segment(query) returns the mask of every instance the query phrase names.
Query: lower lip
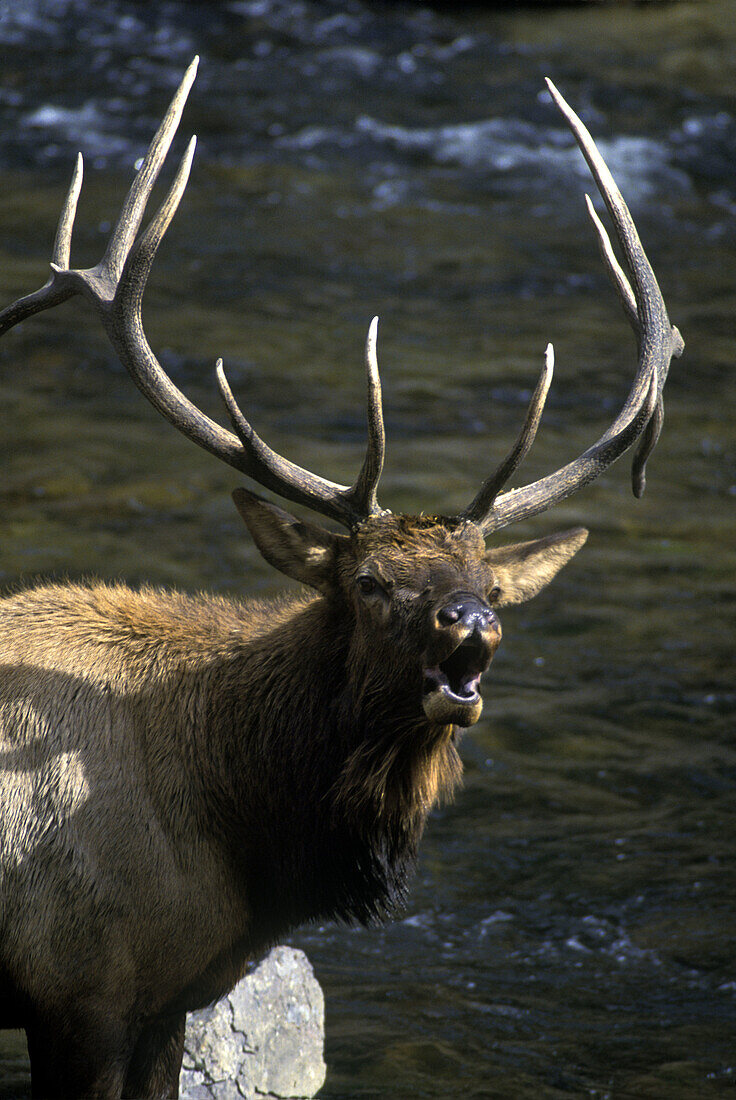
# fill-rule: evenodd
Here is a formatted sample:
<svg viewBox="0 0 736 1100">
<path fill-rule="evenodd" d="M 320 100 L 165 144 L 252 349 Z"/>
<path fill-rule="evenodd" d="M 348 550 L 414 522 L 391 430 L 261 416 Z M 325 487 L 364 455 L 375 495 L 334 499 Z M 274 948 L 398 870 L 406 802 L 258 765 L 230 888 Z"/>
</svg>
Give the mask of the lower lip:
<svg viewBox="0 0 736 1100">
<path fill-rule="evenodd" d="M 442 685 L 440 691 L 455 704 L 462 705 L 472 706 L 476 705 L 480 698 L 479 692 L 475 689 L 472 694 L 462 695 L 455 694 L 447 685 Z"/>
</svg>

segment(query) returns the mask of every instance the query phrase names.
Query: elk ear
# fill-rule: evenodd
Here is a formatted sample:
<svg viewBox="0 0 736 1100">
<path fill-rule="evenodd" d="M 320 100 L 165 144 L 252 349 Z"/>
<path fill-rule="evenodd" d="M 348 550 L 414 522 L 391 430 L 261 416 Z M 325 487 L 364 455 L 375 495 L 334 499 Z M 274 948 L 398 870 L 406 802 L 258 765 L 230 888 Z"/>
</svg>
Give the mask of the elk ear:
<svg viewBox="0 0 736 1100">
<path fill-rule="evenodd" d="M 263 557 L 278 570 L 298 581 L 325 593 L 334 588 L 336 553 L 341 542 L 348 541 L 346 536 L 338 535 L 301 520 L 244 488 L 237 488 L 232 495 L 236 506 Z"/>
<path fill-rule="evenodd" d="M 530 599 L 549 583 L 582 546 L 587 539 L 588 531 L 582 527 L 551 535 L 540 539 L 490 550 L 486 555 L 486 560 L 492 569 L 501 593 L 495 605 L 500 607 L 520 603 Z"/>
</svg>

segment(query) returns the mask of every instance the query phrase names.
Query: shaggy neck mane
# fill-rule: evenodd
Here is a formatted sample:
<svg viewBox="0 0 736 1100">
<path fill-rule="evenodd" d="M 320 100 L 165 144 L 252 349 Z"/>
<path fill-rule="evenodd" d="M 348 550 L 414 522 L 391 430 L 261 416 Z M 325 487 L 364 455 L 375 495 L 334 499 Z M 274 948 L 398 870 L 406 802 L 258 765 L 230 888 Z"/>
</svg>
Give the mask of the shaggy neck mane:
<svg viewBox="0 0 736 1100">
<path fill-rule="evenodd" d="M 370 657 L 351 655 L 349 680 L 354 708 L 356 743 L 346 760 L 334 792 L 336 810 L 364 823 L 367 830 L 379 829 L 393 852 L 404 848 L 415 851 L 428 814 L 440 799 L 450 799 L 461 777 L 462 767 L 456 750 L 453 727 L 434 725 L 423 715 L 416 669 L 397 666 L 388 670 L 386 659 L 379 663 Z"/>
<path fill-rule="evenodd" d="M 215 738 L 217 761 L 211 761 L 210 775 L 232 776 L 221 816 L 221 828 L 232 840 L 232 853 L 243 867 L 255 923 L 271 927 L 276 919 L 286 917 L 284 928 L 305 920 L 332 919 L 370 923 L 390 917 L 401 905 L 427 815 L 440 798 L 450 798 L 462 772 L 451 727 L 432 726 L 423 715 L 416 669 L 386 668 L 390 661 L 362 661 L 351 653 L 351 630 L 345 608 L 320 598 L 281 605 L 278 625 L 247 642 L 221 678 L 210 724 L 225 734 Z M 275 680 L 290 689 L 275 692 Z"/>
</svg>

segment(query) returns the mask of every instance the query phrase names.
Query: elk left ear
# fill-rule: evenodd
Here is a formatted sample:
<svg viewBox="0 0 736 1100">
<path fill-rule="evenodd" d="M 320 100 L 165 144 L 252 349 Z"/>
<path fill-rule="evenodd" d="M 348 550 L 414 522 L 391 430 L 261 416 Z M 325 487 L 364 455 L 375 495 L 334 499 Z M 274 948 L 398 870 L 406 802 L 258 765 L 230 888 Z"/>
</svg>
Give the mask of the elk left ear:
<svg viewBox="0 0 736 1100">
<path fill-rule="evenodd" d="M 334 587 L 336 552 L 341 541 L 347 541 L 347 537 L 335 534 L 310 523 L 298 519 L 277 506 L 242 487 L 232 493 L 234 502 L 263 557 L 278 570 L 298 581 L 325 593 Z"/>
<path fill-rule="evenodd" d="M 493 549 L 487 552 L 486 560 L 492 569 L 501 594 L 494 604 L 500 607 L 520 603 L 532 598 L 553 579 L 560 570 L 585 543 L 589 532 L 583 528 L 577 528 L 528 542 Z"/>
</svg>

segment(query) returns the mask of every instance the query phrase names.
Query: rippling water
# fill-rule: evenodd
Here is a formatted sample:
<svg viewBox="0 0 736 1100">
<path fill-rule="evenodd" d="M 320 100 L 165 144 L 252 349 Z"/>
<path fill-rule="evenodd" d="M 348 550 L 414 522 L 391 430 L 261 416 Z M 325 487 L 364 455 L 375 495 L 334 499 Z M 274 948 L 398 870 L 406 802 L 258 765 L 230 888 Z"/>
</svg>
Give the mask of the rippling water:
<svg viewBox="0 0 736 1100">
<path fill-rule="evenodd" d="M 382 930 L 307 929 L 294 938 L 309 951 L 327 995 L 327 1097 L 694 1097 L 718 1092 L 736 1081 L 734 909 L 734 443 L 732 420 L 736 350 L 736 27 L 728 1 L 507 12 L 407 4 L 246 2 L 133 4 L 110 0 L 23 0 L 0 7 L 0 291 L 3 303 L 40 284 L 72 158 L 81 147 L 88 165 L 73 260 L 96 261 L 130 175 L 191 55 L 203 58 L 182 129 L 200 135 L 192 181 L 155 269 L 145 311 L 149 336 L 176 380 L 210 413 L 216 410 L 211 363 L 221 354 L 255 422 L 277 449 L 337 480 L 351 480 L 363 448 L 362 343 L 370 316 L 378 314 L 390 446 L 382 500 L 395 509 L 457 510 L 514 437 L 547 340 L 556 344 L 558 375 L 525 481 L 564 463 L 601 433 L 628 389 L 636 349 L 605 277 L 584 215 L 585 168 L 543 87 L 548 74 L 586 119 L 628 199 L 688 347 L 668 382 L 666 433 L 650 466 L 647 496 L 634 502 L 623 463 L 584 493 L 523 528 L 522 537 L 584 522 L 592 531 L 584 552 L 542 597 L 504 615 L 505 641 L 487 680 L 485 720 L 463 739 L 467 789 L 431 820 L 406 919 Z M 0 345 L 0 394 L 4 406 L 1 575 L 8 585 L 46 574 L 101 575 L 226 591 L 271 592 L 283 587 L 244 538 L 228 499 L 233 476 L 157 422 L 82 309 L 68 306 L 28 322 Z M 13 1045 L 3 1063 L 6 1096 L 28 1087 Z"/>
</svg>

